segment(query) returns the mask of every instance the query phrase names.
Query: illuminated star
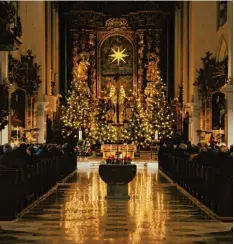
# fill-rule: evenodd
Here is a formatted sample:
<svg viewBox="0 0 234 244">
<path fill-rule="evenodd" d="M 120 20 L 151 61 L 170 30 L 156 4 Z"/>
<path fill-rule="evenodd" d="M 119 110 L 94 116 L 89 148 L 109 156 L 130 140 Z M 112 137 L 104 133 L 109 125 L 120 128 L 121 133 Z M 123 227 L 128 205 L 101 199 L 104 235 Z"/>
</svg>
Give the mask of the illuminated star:
<svg viewBox="0 0 234 244">
<path fill-rule="evenodd" d="M 124 53 L 125 49 L 124 48 L 121 52 L 118 46 L 118 48 L 116 52 L 113 48 L 112 50 L 113 54 L 109 55 L 109 56 L 113 58 L 112 63 L 116 60 L 117 60 L 119 66 L 120 61 L 124 61 L 122 62 L 126 63 L 124 59 L 125 57 L 130 56 Z"/>
</svg>

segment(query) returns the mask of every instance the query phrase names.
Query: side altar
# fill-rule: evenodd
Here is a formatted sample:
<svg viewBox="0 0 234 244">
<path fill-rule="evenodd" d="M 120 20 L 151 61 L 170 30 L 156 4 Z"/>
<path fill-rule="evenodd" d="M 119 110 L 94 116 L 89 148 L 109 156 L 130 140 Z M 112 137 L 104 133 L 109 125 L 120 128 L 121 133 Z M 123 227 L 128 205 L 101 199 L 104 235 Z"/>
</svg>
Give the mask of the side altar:
<svg viewBox="0 0 234 244">
<path fill-rule="evenodd" d="M 104 159 L 109 157 L 110 156 L 116 155 L 117 151 L 121 156 L 122 157 L 131 157 L 133 160 L 134 156 L 134 152 L 136 151 L 136 146 L 132 144 L 103 144 L 101 148 L 103 155 L 103 157 Z"/>
</svg>

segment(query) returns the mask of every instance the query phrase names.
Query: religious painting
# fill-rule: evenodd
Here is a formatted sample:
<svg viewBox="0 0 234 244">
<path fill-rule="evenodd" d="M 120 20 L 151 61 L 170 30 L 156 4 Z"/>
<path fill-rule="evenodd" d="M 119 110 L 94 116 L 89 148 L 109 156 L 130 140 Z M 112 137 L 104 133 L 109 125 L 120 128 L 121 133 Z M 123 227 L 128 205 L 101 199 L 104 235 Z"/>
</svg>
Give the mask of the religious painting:
<svg viewBox="0 0 234 244">
<path fill-rule="evenodd" d="M 224 94 L 220 92 L 217 92 L 212 95 L 212 129 L 215 130 L 224 129 L 225 119 L 226 108 L 226 104 L 225 95 Z"/>
<path fill-rule="evenodd" d="M 100 63 L 101 81 L 101 85 L 100 87 L 103 94 L 109 94 L 112 88 L 112 90 L 117 87 L 117 81 L 119 86 L 123 87 L 126 96 L 130 96 L 133 89 L 133 48 L 131 42 L 123 36 L 118 35 L 114 35 L 107 38 L 103 43 L 101 47 L 100 54 Z M 116 74 L 119 77 L 116 80 Z"/>
</svg>

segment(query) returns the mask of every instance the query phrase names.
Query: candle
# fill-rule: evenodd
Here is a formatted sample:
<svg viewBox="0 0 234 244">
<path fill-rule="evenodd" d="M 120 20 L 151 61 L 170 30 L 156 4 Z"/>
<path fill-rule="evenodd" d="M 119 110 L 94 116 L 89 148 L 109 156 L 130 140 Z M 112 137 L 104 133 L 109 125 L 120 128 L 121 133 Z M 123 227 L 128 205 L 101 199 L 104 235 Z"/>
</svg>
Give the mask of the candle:
<svg viewBox="0 0 234 244">
<path fill-rule="evenodd" d="M 111 155 L 112 147 L 112 143 L 110 146 L 110 157 Z"/>
<path fill-rule="evenodd" d="M 82 131 L 83 130 L 79 129 L 79 140 L 82 140 Z"/>
<path fill-rule="evenodd" d="M 128 156 L 128 143 L 127 145 L 127 158 Z"/>
<path fill-rule="evenodd" d="M 158 140 L 158 130 L 156 130 L 155 133 L 155 140 Z"/>
<path fill-rule="evenodd" d="M 221 127 L 219 131 L 220 137 L 220 144 L 222 142 L 221 129 Z"/>
<path fill-rule="evenodd" d="M 18 137 L 19 127 L 17 125 L 17 140 L 18 142 Z"/>
</svg>

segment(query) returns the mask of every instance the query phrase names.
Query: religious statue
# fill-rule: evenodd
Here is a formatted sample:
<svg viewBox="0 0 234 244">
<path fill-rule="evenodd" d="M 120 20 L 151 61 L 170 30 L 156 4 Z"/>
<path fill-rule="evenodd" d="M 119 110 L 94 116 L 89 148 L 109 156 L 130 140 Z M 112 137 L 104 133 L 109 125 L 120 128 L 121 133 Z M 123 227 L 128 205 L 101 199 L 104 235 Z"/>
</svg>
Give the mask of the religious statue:
<svg viewBox="0 0 234 244">
<path fill-rule="evenodd" d="M 212 128 L 218 130 L 216 129 L 224 128 L 224 118 L 226 111 L 226 101 L 223 93 L 217 92 L 212 95 Z"/>
<path fill-rule="evenodd" d="M 124 109 L 124 120 L 129 121 L 132 117 L 132 111 L 129 103 L 126 103 Z"/>
<path fill-rule="evenodd" d="M 80 79 L 82 81 L 87 81 L 88 77 L 88 69 L 90 65 L 90 64 L 83 56 L 83 59 L 78 63 L 80 64 L 76 64 L 74 68 L 74 73 L 78 79 Z"/>
<path fill-rule="evenodd" d="M 155 61 L 149 61 L 148 64 L 145 65 L 146 69 L 146 78 L 148 82 L 156 82 L 158 78 L 158 70 L 157 65 Z"/>
<path fill-rule="evenodd" d="M 152 36 L 151 35 L 147 35 L 146 38 L 147 45 L 147 49 L 150 50 L 152 46 L 153 40 Z"/>
<path fill-rule="evenodd" d="M 216 104 L 219 111 L 219 122 L 220 126 L 222 123 L 222 119 L 225 114 L 226 110 L 225 104 L 225 100 L 224 99 L 220 99 L 219 96 L 219 94 L 216 99 Z"/>
<path fill-rule="evenodd" d="M 138 45 L 140 46 L 144 44 L 144 37 L 143 33 L 139 33 Z"/>
<path fill-rule="evenodd" d="M 116 111 L 115 106 L 110 99 L 106 114 L 106 118 L 107 122 L 116 122 L 116 118 L 115 113 Z"/>
<path fill-rule="evenodd" d="M 93 49 L 95 46 L 95 35 L 92 33 L 90 33 L 89 36 L 89 44 Z"/>
</svg>

